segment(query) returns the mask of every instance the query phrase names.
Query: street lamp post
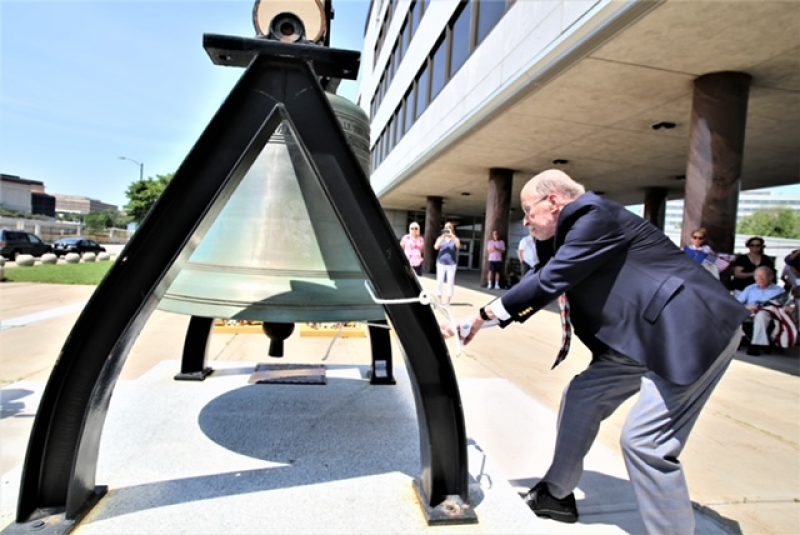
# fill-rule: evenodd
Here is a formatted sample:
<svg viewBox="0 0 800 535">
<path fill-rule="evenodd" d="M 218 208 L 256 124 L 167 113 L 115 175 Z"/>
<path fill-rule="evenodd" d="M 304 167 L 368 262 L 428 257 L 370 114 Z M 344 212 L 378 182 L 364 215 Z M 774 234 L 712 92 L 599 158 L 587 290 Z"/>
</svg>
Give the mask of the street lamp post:
<svg viewBox="0 0 800 535">
<path fill-rule="evenodd" d="M 141 182 L 143 179 L 143 168 L 144 164 L 143 163 L 133 159 L 123 156 L 119 156 L 118 158 L 122 160 L 126 160 L 131 162 L 139 166 L 139 170 L 140 180 Z"/>
</svg>

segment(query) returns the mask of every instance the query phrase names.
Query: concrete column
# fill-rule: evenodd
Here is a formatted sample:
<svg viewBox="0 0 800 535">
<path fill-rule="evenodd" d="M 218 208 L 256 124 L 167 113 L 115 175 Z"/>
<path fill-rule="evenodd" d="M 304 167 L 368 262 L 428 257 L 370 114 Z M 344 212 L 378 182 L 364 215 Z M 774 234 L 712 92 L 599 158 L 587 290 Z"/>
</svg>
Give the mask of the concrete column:
<svg viewBox="0 0 800 535">
<path fill-rule="evenodd" d="M 644 203 L 644 219 L 648 221 L 663 231 L 665 223 L 665 216 L 667 189 L 658 187 L 646 188 Z"/>
<path fill-rule="evenodd" d="M 734 72 L 719 72 L 703 75 L 695 79 L 690 129 L 690 141 L 686 177 L 683 225 L 681 239 L 682 245 L 688 243 L 692 231 L 699 227 L 706 227 L 708 234 L 708 241 L 717 251 L 732 253 L 734 243 L 749 90 L 750 78 L 749 74 Z"/>
<path fill-rule="evenodd" d="M 488 277 L 488 255 L 486 251 L 487 243 L 491 236 L 492 230 L 497 230 L 500 238 L 506 243 L 507 250 L 504 260 L 508 259 L 509 242 L 508 237 L 509 214 L 513 175 L 513 171 L 509 169 L 497 168 L 490 168 L 489 173 L 489 180 L 488 185 L 481 255 L 481 283 L 486 284 Z M 505 272 L 501 276 L 501 284 L 506 284 Z"/>
<path fill-rule="evenodd" d="M 437 196 L 429 196 L 427 199 L 424 234 L 425 250 L 424 254 L 423 271 L 426 273 L 435 273 L 436 258 L 437 252 L 434 248 L 434 243 L 441 232 L 442 224 L 442 198 Z"/>
</svg>

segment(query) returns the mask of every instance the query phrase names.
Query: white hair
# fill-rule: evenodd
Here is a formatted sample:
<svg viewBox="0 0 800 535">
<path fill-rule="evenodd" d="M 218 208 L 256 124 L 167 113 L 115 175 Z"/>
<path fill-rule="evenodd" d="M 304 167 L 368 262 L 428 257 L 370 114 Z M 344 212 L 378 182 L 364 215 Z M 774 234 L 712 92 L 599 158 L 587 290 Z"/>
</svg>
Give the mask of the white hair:
<svg viewBox="0 0 800 535">
<path fill-rule="evenodd" d="M 545 196 L 553 193 L 561 195 L 569 199 L 575 199 L 584 194 L 585 190 L 584 186 L 575 181 L 561 170 L 555 169 L 549 169 L 536 175 L 527 182 L 523 188 L 523 193 L 533 194 L 531 196 Z"/>
<path fill-rule="evenodd" d="M 769 280 L 772 280 L 773 276 L 773 272 L 772 270 L 769 266 L 763 265 L 762 266 L 758 266 L 754 271 L 754 275 L 758 272 L 765 272 Z"/>
</svg>

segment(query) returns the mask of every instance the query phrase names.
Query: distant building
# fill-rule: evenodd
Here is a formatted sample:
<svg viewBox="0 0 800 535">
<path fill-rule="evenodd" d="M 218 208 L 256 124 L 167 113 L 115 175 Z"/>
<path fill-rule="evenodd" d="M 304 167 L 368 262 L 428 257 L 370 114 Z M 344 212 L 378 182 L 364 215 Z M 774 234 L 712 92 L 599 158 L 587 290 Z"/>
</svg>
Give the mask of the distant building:
<svg viewBox="0 0 800 535">
<path fill-rule="evenodd" d="M 57 213 L 65 213 L 85 215 L 91 213 L 107 211 L 118 211 L 118 206 L 84 196 L 64 195 L 50 195 L 45 192 L 45 183 L 40 181 L 27 179 L 14 175 L 0 173 L 0 207 L 25 214 L 34 214 L 55 217 Z"/>
<path fill-rule="evenodd" d="M 19 212 L 37 214 L 53 217 L 55 216 L 55 198 L 45 193 L 45 187 L 44 182 L 21 178 L 15 175 L 0 174 L 0 207 Z"/>
<path fill-rule="evenodd" d="M 50 217 L 55 217 L 56 211 L 55 213 L 56 200 L 54 196 L 41 192 L 31 192 L 31 214 L 44 215 Z"/>
<path fill-rule="evenodd" d="M 743 218 L 749 217 L 758 211 L 780 208 L 789 208 L 800 214 L 800 195 L 780 195 L 767 190 L 754 190 L 740 193 L 737 212 L 737 227 Z M 664 231 L 668 233 L 681 230 L 683 222 L 683 210 L 684 204 L 683 199 L 669 201 L 666 203 Z M 641 216 L 643 211 L 643 205 L 635 205 L 628 208 L 632 211 Z"/>
<path fill-rule="evenodd" d="M 107 211 L 118 211 L 118 206 L 87 197 L 83 196 L 61 195 L 56 193 L 55 198 L 55 211 L 58 213 L 66 213 L 86 215 L 86 214 Z"/>
</svg>

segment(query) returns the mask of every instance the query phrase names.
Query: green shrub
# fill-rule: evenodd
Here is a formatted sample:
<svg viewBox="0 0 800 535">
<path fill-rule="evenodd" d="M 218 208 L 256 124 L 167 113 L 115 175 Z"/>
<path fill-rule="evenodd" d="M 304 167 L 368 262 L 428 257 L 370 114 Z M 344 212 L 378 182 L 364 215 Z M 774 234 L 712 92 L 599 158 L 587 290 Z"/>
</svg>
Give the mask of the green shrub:
<svg viewBox="0 0 800 535">
<path fill-rule="evenodd" d="M 112 265 L 111 261 L 89 263 L 45 265 L 36 265 L 32 267 L 10 267 L 6 264 L 5 274 L 7 282 L 27 282 L 51 284 L 63 284 L 96 285 L 100 283 Z"/>
</svg>

